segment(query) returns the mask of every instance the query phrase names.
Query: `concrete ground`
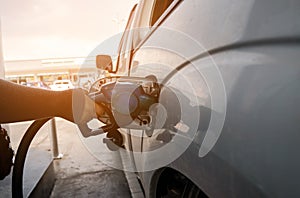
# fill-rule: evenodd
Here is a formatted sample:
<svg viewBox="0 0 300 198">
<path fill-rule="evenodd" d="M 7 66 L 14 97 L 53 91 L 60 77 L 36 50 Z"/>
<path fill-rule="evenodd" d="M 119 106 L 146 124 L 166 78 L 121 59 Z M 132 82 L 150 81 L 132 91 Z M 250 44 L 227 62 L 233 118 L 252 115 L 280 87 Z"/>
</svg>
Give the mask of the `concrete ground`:
<svg viewBox="0 0 300 198">
<path fill-rule="evenodd" d="M 100 161 L 93 157 L 83 145 L 79 137 L 78 130 L 74 124 L 61 120 L 57 120 L 57 126 L 59 147 L 59 151 L 63 154 L 63 158 L 55 161 L 56 178 L 57 178 L 54 188 L 50 197 L 103 197 L 131 197 L 127 182 L 125 177 L 123 171 L 117 170 L 107 166 Z M 102 156 L 107 158 L 111 158 L 110 160 L 120 161 L 118 154 L 110 156 Z"/>
<path fill-rule="evenodd" d="M 63 154 L 63 159 L 54 160 L 54 165 L 56 181 L 50 197 L 125 197 L 123 198 L 132 197 L 123 171 L 114 169 L 106 165 L 92 156 L 88 150 L 83 145 L 80 139 L 77 127 L 71 123 L 61 119 L 56 119 L 57 127 L 58 140 L 59 148 L 59 152 Z M 31 148 L 26 165 L 24 176 L 24 194 L 28 196 L 31 190 L 36 184 L 39 178 L 47 168 L 52 159 L 51 148 L 51 144 L 49 136 L 51 129 L 48 123 L 38 134 L 31 145 Z M 11 124 L 9 127 L 13 148 L 16 149 L 23 134 L 30 123 L 23 123 Z M 11 197 L 11 177 L 7 177 L 6 179 L 0 182 L 0 191 L 1 197 Z M 102 155 L 108 160 L 112 160 L 121 163 L 119 155 Z M 50 196 L 40 196 L 43 197 L 48 197 Z"/>
<path fill-rule="evenodd" d="M 40 131 L 36 136 L 32 142 L 27 156 L 24 170 L 23 181 L 23 191 L 24 197 L 28 196 L 28 195 L 37 183 L 51 162 L 52 158 L 51 149 L 49 138 L 50 131 L 50 127 L 47 123 Z M 16 153 L 19 144 L 25 132 L 31 123 L 32 122 L 22 122 L 13 124 L 5 125 L 5 128 L 8 129 L 10 135 L 11 145 L 15 152 Z M 7 198 L 11 197 L 11 183 L 12 169 L 11 174 L 4 179 L 0 181 L 0 197 L 7 197 Z"/>
</svg>

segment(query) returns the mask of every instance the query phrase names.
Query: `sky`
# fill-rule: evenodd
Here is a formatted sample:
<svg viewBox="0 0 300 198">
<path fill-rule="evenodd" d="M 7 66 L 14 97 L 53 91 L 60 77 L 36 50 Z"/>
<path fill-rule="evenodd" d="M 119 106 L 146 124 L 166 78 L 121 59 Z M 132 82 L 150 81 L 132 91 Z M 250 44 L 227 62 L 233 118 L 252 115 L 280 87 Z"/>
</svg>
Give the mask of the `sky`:
<svg viewBox="0 0 300 198">
<path fill-rule="evenodd" d="M 16 60 L 39 59 L 49 58 L 80 57 L 86 56 L 100 43 L 123 30 L 126 24 L 127 19 L 133 6 L 138 0 L 8 0 L 0 0 L 0 14 L 1 20 L 2 42 L 4 60 Z"/>
</svg>

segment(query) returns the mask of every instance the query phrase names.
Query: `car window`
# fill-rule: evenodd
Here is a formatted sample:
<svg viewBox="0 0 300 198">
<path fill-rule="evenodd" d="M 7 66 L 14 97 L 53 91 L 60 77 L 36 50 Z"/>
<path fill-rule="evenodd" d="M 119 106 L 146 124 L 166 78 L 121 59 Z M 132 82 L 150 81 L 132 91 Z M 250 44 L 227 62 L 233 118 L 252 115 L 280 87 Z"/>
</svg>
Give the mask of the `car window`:
<svg viewBox="0 0 300 198">
<path fill-rule="evenodd" d="M 155 23 L 171 4 L 174 0 L 155 0 L 151 16 L 150 26 L 153 26 Z"/>
<path fill-rule="evenodd" d="M 130 64 L 130 60 L 131 56 L 134 51 L 141 43 L 146 37 L 152 29 L 151 29 L 155 23 L 159 21 L 162 16 L 166 16 L 165 13 L 171 11 L 174 6 L 182 0 L 143 0 L 139 5 L 139 7 L 134 6 L 132 10 L 124 33 L 121 40 L 119 47 L 118 60 L 117 58 L 118 73 L 124 73 Z"/>
<path fill-rule="evenodd" d="M 158 22 L 160 18 L 166 16 L 165 14 L 172 10 L 172 9 L 176 4 L 182 0 L 146 0 L 141 4 L 141 8 L 139 10 L 138 15 L 139 15 L 137 24 L 136 26 L 136 30 L 134 31 L 133 42 L 133 47 L 134 49 L 138 47 L 141 43 L 154 28 L 156 22 Z"/>
</svg>

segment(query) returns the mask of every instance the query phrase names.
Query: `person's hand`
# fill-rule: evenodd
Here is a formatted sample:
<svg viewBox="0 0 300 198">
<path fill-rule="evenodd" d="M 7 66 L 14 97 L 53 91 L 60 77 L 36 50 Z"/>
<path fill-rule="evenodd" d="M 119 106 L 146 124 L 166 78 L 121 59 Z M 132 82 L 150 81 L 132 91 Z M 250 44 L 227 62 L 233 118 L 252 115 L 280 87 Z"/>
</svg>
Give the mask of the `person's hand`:
<svg viewBox="0 0 300 198">
<path fill-rule="evenodd" d="M 90 121 L 91 120 L 98 117 L 98 116 L 103 114 L 105 112 L 104 111 L 101 106 L 96 104 L 92 99 L 88 97 L 82 89 L 74 89 L 72 95 L 72 103 L 73 117 L 74 123 L 76 123 L 78 125 L 83 125 Z"/>
</svg>

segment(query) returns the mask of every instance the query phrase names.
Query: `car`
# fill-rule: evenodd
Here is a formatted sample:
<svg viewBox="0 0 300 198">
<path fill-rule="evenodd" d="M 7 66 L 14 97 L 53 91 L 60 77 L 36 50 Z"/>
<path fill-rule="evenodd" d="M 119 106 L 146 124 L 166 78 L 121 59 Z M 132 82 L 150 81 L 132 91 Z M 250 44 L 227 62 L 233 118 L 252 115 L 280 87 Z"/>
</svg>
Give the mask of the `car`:
<svg viewBox="0 0 300 198">
<path fill-rule="evenodd" d="M 74 88 L 74 87 L 70 80 L 56 80 L 56 82 L 55 80 L 51 86 L 50 84 L 51 89 L 54 90 L 58 91 L 61 90 L 65 90 Z"/>
<path fill-rule="evenodd" d="M 34 82 L 29 82 L 23 83 L 23 85 L 31 87 L 36 87 L 44 89 L 50 89 L 50 88 L 45 82 L 41 81 L 36 81 Z"/>
<path fill-rule="evenodd" d="M 107 67 L 112 62 L 108 55 L 99 55 L 97 67 L 108 70 L 126 91 L 136 90 L 132 84 L 142 85 L 145 92 L 149 78 L 160 90 L 157 106 L 153 107 L 152 116 L 145 113 L 145 109 L 139 112 L 140 128 L 121 123 L 124 118 L 137 117 L 131 107 L 126 108 L 126 99 L 119 108 L 124 113 L 119 113 L 116 106 L 111 109 L 117 122 L 120 114 L 120 132 L 125 140 L 119 151 L 130 164 L 125 170 L 135 172 L 146 197 L 300 197 L 299 181 L 300 173 L 300 160 L 298 152 L 300 148 L 300 111 L 299 107 L 300 95 L 300 69 L 299 65 L 300 49 L 300 2 L 292 0 L 261 1 L 257 0 L 246 1 L 236 0 L 221 1 L 173 0 L 158 1 L 152 0 L 141 0 L 132 10 L 124 33 L 119 45 L 119 52 L 116 70 Z M 112 89 L 111 78 L 101 79 L 102 92 Z M 134 99 L 137 93 L 133 91 L 134 96 L 129 96 L 129 101 L 133 100 L 138 103 L 139 99 Z M 121 96 L 127 97 L 120 87 Z M 111 105 L 117 101 L 113 100 Z"/>
</svg>

